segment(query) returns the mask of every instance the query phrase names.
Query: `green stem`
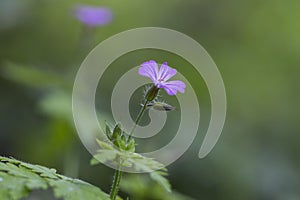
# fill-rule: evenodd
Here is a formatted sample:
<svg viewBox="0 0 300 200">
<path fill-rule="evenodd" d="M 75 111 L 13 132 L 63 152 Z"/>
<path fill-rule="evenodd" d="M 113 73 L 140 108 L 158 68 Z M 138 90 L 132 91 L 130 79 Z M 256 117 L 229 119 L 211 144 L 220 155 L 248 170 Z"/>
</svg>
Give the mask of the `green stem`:
<svg viewBox="0 0 300 200">
<path fill-rule="evenodd" d="M 115 200 L 117 196 L 118 192 L 121 179 L 122 175 L 122 171 L 120 169 L 120 168 L 116 170 L 115 173 L 114 177 L 113 184 L 110 195 L 110 199 L 113 200 Z"/>
<path fill-rule="evenodd" d="M 119 168 L 115 170 L 115 173 L 112 187 L 110 195 L 110 199 L 113 200 L 115 200 L 117 196 L 121 179 L 122 175 L 122 170 L 121 172 L 120 167 L 117 167 Z M 147 103 L 150 101 L 145 101 L 142 108 L 139 113 L 135 121 L 135 123 L 131 131 L 130 132 L 127 142 L 129 142 L 131 138 L 133 133 L 141 119 L 143 114 L 147 107 Z"/>
<path fill-rule="evenodd" d="M 145 101 L 145 104 L 144 102 L 143 106 L 140 111 L 135 121 L 135 123 L 131 131 L 130 132 L 127 142 L 128 141 L 131 139 L 132 135 L 141 119 L 143 114 L 147 107 L 147 103 L 150 101 Z"/>
</svg>

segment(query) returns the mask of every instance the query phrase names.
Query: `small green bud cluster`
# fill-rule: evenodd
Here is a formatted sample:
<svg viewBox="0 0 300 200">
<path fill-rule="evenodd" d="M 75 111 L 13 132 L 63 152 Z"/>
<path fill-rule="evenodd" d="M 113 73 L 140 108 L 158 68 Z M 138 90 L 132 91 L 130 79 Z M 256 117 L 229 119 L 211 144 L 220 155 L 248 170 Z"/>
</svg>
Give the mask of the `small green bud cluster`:
<svg viewBox="0 0 300 200">
<path fill-rule="evenodd" d="M 111 142 L 119 149 L 123 151 L 134 152 L 135 152 L 135 142 L 133 138 L 132 138 L 128 141 L 126 133 L 122 130 L 120 124 L 116 124 L 113 130 L 114 131 L 111 131 L 109 126 L 106 123 L 106 135 Z"/>
</svg>

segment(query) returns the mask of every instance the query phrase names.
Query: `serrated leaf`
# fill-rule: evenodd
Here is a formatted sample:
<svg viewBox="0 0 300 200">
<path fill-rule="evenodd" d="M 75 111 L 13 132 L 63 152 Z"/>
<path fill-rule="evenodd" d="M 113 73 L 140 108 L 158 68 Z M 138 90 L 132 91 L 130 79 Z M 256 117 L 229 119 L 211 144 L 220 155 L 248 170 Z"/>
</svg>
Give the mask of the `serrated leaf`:
<svg viewBox="0 0 300 200">
<path fill-rule="evenodd" d="M 157 170 L 165 169 L 163 164 L 156 161 L 154 159 L 143 156 L 137 153 L 129 152 L 120 150 L 114 147 L 113 144 L 97 140 L 97 142 L 102 149 L 99 149 L 95 155 L 93 157 L 91 164 L 105 163 L 109 163 L 118 164 L 119 162 L 120 161 L 116 159 L 120 159 L 122 164 L 121 163 L 122 167 L 129 167 L 141 172 L 151 172 Z"/>
<path fill-rule="evenodd" d="M 109 199 L 108 195 L 104 193 L 99 189 L 98 188 L 86 183 L 82 181 L 74 181 L 72 182 L 64 180 L 59 180 L 57 181 L 53 180 L 49 180 L 49 184 L 53 187 L 55 197 L 59 198 L 63 198 L 65 200 L 81 200 L 85 199 L 90 200 L 97 200 L 95 199 L 107 200 Z"/>
<path fill-rule="evenodd" d="M 56 170 L 52 168 L 52 169 L 47 168 L 42 166 L 29 164 L 30 163 L 21 163 L 21 165 L 27 168 L 32 170 L 32 171 L 40 174 L 40 176 L 47 178 L 58 179 L 58 176 L 56 174 Z"/>
<path fill-rule="evenodd" d="M 93 161 L 94 164 L 97 164 L 100 162 L 103 163 L 109 162 L 110 161 L 111 162 L 116 160 L 117 154 L 115 151 L 109 150 L 101 150 L 93 157 L 99 162 L 97 163 L 95 162 L 97 161 Z"/>
<path fill-rule="evenodd" d="M 32 190 L 41 189 L 53 188 L 54 194 L 56 198 L 62 198 L 65 200 L 80 200 L 84 199 L 93 200 L 109 200 L 109 196 L 98 188 L 83 181 L 77 179 L 73 179 L 56 173 L 56 169 L 51 169 L 39 165 L 35 165 L 19 161 L 15 159 L 7 158 L 0 156 L 0 200 L 18 200 L 22 198 L 27 196 Z"/>
<path fill-rule="evenodd" d="M 2 181 L 0 183 L 0 189 L 1 187 L 0 194 L 1 200 L 18 200 L 28 195 L 28 191 L 25 186 L 26 184 L 26 179 L 22 178 L 15 177 L 11 175 L 7 174 L 3 172 L 0 172 L 0 176 Z"/>
</svg>

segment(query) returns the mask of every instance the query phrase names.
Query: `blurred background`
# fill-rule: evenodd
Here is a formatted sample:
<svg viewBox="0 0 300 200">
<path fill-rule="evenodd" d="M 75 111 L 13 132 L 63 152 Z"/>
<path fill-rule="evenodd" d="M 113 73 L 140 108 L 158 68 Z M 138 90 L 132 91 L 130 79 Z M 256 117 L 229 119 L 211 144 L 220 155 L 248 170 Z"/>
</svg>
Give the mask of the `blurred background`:
<svg viewBox="0 0 300 200">
<path fill-rule="evenodd" d="M 79 178 L 98 186 L 104 191 L 109 192 L 113 170 L 103 165 L 89 166 L 91 156 L 80 142 L 73 124 L 71 105 L 71 98 L 73 82 L 80 64 L 91 49 L 108 37 L 125 30 L 138 27 L 155 26 L 173 29 L 186 34 L 199 42 L 208 52 L 216 63 L 223 77 L 226 89 L 228 102 L 228 110 L 226 122 L 221 138 L 212 152 L 202 160 L 198 159 L 198 154 L 210 117 L 210 101 L 208 91 L 201 77 L 192 77 L 191 81 L 199 99 L 202 119 L 197 137 L 188 151 L 177 161 L 168 167 L 170 181 L 176 195 L 170 199 L 199 199 L 238 200 L 242 199 L 273 200 L 300 200 L 300 144 L 300 105 L 299 81 L 300 69 L 300 26 L 299 19 L 300 1 L 294 0 L 281 1 L 235 0 L 222 1 L 218 0 L 171 0 L 88 1 L 58 0 L 0 0 L 0 154 L 29 162 L 57 168 L 60 173 Z M 136 66 L 147 60 L 154 59 L 160 62 L 167 60 L 170 66 L 187 66 L 186 76 L 194 75 L 192 68 L 186 61 L 171 53 L 154 50 L 143 50 L 124 55 L 115 61 L 100 84 L 97 94 L 97 108 L 110 117 L 109 109 L 111 90 L 118 77 L 132 66 Z M 130 195 L 138 199 L 167 199 L 159 188 L 142 177 L 126 176 L 123 183 L 123 195 Z M 111 10 L 113 18 L 103 26 L 89 27 L 74 17 L 74 7 L 79 4 L 105 7 Z M 172 134 L 159 134 L 160 139 L 150 142 L 147 148 L 154 149 L 172 139 Z M 169 128 L 165 132 L 172 132 L 179 120 L 180 112 L 172 112 Z M 138 102 L 134 97 L 130 108 L 133 116 L 138 112 Z M 176 99 L 169 100 L 176 105 Z M 146 116 L 143 123 L 148 120 Z"/>
</svg>

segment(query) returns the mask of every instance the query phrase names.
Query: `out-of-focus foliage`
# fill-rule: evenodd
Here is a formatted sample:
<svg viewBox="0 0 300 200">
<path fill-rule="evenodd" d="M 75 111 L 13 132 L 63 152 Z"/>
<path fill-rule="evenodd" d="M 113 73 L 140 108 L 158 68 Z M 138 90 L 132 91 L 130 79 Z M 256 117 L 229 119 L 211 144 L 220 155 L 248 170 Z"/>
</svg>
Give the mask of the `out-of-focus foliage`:
<svg viewBox="0 0 300 200">
<path fill-rule="evenodd" d="M 141 199 L 150 200 L 191 200 L 193 199 L 175 192 L 170 193 L 169 191 L 164 188 L 161 184 L 150 179 L 150 177 L 145 175 L 135 174 L 137 175 L 129 175 L 124 178 L 121 183 L 121 189 L 126 192 L 126 193 L 131 194 L 132 200 L 137 200 Z M 151 177 L 156 176 L 156 174 L 152 174 Z"/>
<path fill-rule="evenodd" d="M 53 88 L 60 89 L 58 88 L 64 89 L 64 87 L 71 86 L 67 79 L 66 81 L 61 75 L 49 71 L 41 70 L 38 68 L 30 66 L 24 66 L 9 62 L 8 63 L 4 63 L 2 68 L 3 76 L 8 78 L 25 86 L 27 86 L 31 88 L 42 89 Z"/>
<path fill-rule="evenodd" d="M 109 196 L 96 187 L 87 183 L 77 179 L 73 179 L 57 174 L 55 169 L 50 169 L 42 166 L 30 164 L 13 159 L 2 157 L 0 157 L 0 200 L 18 200 L 24 197 L 28 196 L 28 194 L 34 190 L 52 188 L 54 192 L 54 196 L 57 198 L 61 198 L 65 200 L 83 200 L 81 199 L 98 200 L 100 199 L 105 200 L 109 200 Z"/>
</svg>

